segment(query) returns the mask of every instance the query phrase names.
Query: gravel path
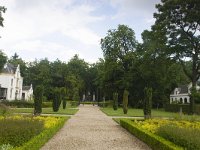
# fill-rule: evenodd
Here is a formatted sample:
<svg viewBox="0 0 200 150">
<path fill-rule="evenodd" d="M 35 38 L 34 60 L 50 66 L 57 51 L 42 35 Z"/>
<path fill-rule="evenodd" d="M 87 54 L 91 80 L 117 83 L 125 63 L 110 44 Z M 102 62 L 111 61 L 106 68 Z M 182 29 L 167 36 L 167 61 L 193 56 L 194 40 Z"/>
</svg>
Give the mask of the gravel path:
<svg viewBox="0 0 200 150">
<path fill-rule="evenodd" d="M 100 111 L 98 107 L 89 105 L 79 106 L 79 110 L 76 115 L 72 116 L 67 122 L 61 130 L 48 142 L 40 150 L 150 150 L 150 148 L 145 144 L 129 133 L 119 125 L 110 118 Z"/>
</svg>

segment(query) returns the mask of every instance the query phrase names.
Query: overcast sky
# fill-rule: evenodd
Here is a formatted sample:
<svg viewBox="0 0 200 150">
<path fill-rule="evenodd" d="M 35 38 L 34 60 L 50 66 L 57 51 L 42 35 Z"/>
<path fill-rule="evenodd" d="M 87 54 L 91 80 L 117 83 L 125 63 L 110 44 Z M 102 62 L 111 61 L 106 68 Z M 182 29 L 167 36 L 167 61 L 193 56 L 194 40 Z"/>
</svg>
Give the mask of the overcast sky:
<svg viewBox="0 0 200 150">
<path fill-rule="evenodd" d="M 92 63 L 103 57 L 102 51 L 100 47 L 100 39 L 106 36 L 107 30 L 117 28 L 118 24 L 125 24 L 132 28 L 135 32 L 137 41 L 141 42 L 141 33 L 146 29 L 150 29 L 151 25 L 154 23 L 153 14 L 156 11 L 155 6 L 161 0 L 0 0 L 0 6 L 4 6 L 8 9 L 4 15 L 3 13 L 4 20 L 4 28 L 0 27 L 0 48 L 8 57 L 12 56 L 15 52 L 23 59 L 27 61 L 32 61 L 36 59 L 47 58 L 52 61 L 59 59 L 66 62 L 76 54 L 86 61 Z"/>
</svg>

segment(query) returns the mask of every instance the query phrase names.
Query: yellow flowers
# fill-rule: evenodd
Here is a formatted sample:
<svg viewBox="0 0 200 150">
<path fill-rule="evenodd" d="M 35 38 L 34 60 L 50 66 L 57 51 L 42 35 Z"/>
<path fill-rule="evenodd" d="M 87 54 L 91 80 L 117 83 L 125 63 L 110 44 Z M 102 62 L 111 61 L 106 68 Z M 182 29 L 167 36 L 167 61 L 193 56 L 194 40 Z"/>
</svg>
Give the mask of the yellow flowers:
<svg viewBox="0 0 200 150">
<path fill-rule="evenodd" d="M 61 118 L 57 117 L 47 116 L 49 117 L 40 116 L 34 117 L 30 117 L 19 115 L 13 115 L 15 116 L 3 117 L 5 116 L 0 116 L 0 120 L 4 119 L 7 118 L 5 119 L 20 120 L 27 120 L 31 121 L 32 120 L 36 120 L 40 121 L 44 123 L 44 128 L 49 129 L 47 128 L 51 128 L 55 126 L 60 122 Z"/>
<path fill-rule="evenodd" d="M 40 121 L 44 121 L 44 127 L 46 128 L 50 128 L 55 126 L 59 123 L 60 119 L 59 117 L 53 117 L 47 116 L 49 117 L 36 116 L 38 117 L 33 118 L 39 120 Z"/>
<path fill-rule="evenodd" d="M 139 121 L 135 120 L 134 123 L 136 123 L 137 126 L 141 127 L 141 128 L 153 133 L 155 133 L 159 127 L 163 126 L 168 124 L 177 126 L 181 128 L 190 128 L 199 129 L 200 131 L 200 122 L 196 121 L 197 122 L 183 121 L 170 120 L 164 119 L 150 119 L 143 121 Z"/>
</svg>

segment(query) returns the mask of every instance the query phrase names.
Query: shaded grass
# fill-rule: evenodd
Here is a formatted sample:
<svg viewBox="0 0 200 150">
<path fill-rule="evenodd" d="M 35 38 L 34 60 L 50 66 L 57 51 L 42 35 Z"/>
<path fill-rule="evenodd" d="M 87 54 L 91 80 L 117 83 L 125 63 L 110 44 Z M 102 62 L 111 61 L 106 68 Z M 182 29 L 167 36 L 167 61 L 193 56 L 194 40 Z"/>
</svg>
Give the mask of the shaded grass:
<svg viewBox="0 0 200 150">
<path fill-rule="evenodd" d="M 102 112 L 104 112 L 106 115 L 111 116 L 120 116 L 124 117 L 122 116 L 127 117 L 142 117 L 144 116 L 143 111 L 142 109 L 136 109 L 130 108 L 128 109 L 128 113 L 126 114 L 123 113 L 123 109 L 122 108 L 118 108 L 118 110 L 113 110 L 113 108 L 101 108 Z M 167 112 L 166 112 L 162 109 L 158 109 L 158 110 L 153 109 L 152 112 L 152 117 L 174 117 L 172 118 L 179 116 L 179 113 Z"/>
<path fill-rule="evenodd" d="M 60 108 L 58 112 L 54 112 L 52 108 L 42 108 L 42 114 L 60 114 L 69 115 L 73 115 L 79 110 L 77 109 L 69 109 L 71 108 L 64 109 Z M 13 108 L 10 110 L 14 113 L 33 113 L 34 109 L 35 108 Z"/>
</svg>

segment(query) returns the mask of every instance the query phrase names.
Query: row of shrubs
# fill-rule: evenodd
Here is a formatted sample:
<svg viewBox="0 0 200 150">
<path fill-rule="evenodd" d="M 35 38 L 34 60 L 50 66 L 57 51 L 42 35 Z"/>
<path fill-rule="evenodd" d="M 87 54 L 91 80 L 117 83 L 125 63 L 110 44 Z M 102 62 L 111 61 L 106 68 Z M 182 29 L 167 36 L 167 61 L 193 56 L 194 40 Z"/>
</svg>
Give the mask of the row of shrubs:
<svg viewBox="0 0 200 150">
<path fill-rule="evenodd" d="M 34 107 L 34 103 L 33 102 L 18 100 L 9 101 L 7 100 L 3 100 L 1 101 L 0 102 L 0 103 L 5 104 L 7 106 L 21 108 L 32 108 Z M 67 100 L 68 105 L 73 106 L 71 107 L 76 107 L 80 104 L 93 104 L 97 105 L 101 107 L 106 107 L 110 106 L 110 108 L 113 104 L 113 101 L 109 100 L 110 101 L 100 102 L 95 102 L 97 101 L 93 102 L 89 101 L 81 102 L 77 101 Z M 42 108 L 45 108 L 52 107 L 52 102 L 42 102 Z"/>
<path fill-rule="evenodd" d="M 133 134 L 138 138 L 149 145 L 152 149 L 167 150 L 182 150 L 183 148 L 165 139 L 164 138 L 150 132 L 146 130 L 142 129 L 136 125 L 134 125 L 133 121 L 128 119 L 121 119 L 120 121 L 120 125 L 126 129 L 131 133 Z"/>
<path fill-rule="evenodd" d="M 33 108 L 34 107 L 34 103 L 33 102 L 18 100 L 9 101 L 7 100 L 3 100 L 1 101 L 0 102 L 0 103 L 5 104 L 7 106 L 21 108 Z M 52 102 L 43 102 L 42 105 L 43 108 L 52 107 Z"/>
<path fill-rule="evenodd" d="M 97 105 L 101 107 L 112 107 L 113 103 L 113 101 L 111 100 L 107 100 L 109 101 L 102 102 L 98 102 L 94 101 L 96 102 L 90 101 L 86 101 L 82 102 L 84 101 L 80 102 L 80 104 L 89 104 L 93 105 L 93 104 Z"/>
<path fill-rule="evenodd" d="M 180 112 L 180 111 L 182 108 L 182 112 L 188 114 L 190 113 L 190 105 L 188 104 L 166 104 L 165 107 L 165 111 L 174 112 Z M 194 107 L 194 110 L 195 114 L 200 114 L 200 105 L 198 104 L 197 103 Z"/>
</svg>

